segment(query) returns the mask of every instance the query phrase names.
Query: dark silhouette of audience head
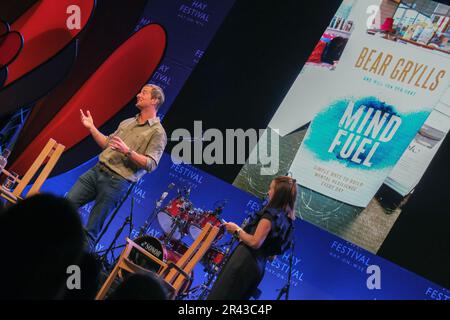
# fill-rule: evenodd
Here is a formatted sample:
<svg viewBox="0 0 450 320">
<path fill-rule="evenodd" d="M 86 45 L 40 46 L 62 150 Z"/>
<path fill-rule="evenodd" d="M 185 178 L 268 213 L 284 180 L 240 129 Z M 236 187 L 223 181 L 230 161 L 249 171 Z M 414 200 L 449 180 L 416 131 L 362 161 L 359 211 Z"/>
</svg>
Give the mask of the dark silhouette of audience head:
<svg viewBox="0 0 450 320">
<path fill-rule="evenodd" d="M 94 255 L 83 251 L 85 236 L 80 218 L 76 209 L 69 200 L 48 194 L 38 194 L 0 211 L 0 251 L 2 258 L 0 265 L 1 280 L 0 285 L 0 300 L 34 299 L 46 300 L 53 299 L 82 300 L 93 300 L 98 292 L 101 272 L 101 265 Z M 163 281 L 155 275 L 149 274 L 130 274 L 107 299 L 112 300 L 166 300 L 168 296 Z M 74 265 L 78 266 L 81 288 L 70 289 L 68 283 L 74 271 L 69 267 Z"/>
<path fill-rule="evenodd" d="M 84 235 L 81 222 L 77 210 L 70 202 L 62 198 L 47 194 L 39 194 L 26 199 L 0 212 L 0 244 L 2 259 L 0 266 L 0 273 L 2 278 L 0 286 L 0 299 L 59 299 L 63 298 L 68 276 L 67 269 L 70 265 L 75 265 L 79 264 L 82 253 Z"/>
<path fill-rule="evenodd" d="M 146 274 L 138 274 L 132 274 L 125 278 L 125 279 L 108 298 L 108 300 L 167 300 L 168 295 L 166 290 L 161 280 L 156 275 Z"/>
</svg>

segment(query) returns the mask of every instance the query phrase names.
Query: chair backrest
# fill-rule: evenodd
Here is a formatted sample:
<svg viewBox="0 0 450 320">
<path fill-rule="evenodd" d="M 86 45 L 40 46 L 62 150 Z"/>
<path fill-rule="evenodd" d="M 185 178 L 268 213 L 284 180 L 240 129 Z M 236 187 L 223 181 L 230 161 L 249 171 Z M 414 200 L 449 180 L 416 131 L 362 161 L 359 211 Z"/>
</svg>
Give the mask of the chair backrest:
<svg viewBox="0 0 450 320">
<path fill-rule="evenodd" d="M 119 258 L 117 263 L 111 272 L 99 291 L 96 296 L 95 300 L 103 300 L 117 276 L 123 279 L 123 270 L 132 273 L 136 273 L 149 274 L 153 272 L 147 270 L 140 266 L 132 262 L 129 258 L 130 255 L 133 250 L 137 250 L 141 254 L 160 265 L 162 271 L 163 270 L 168 267 L 164 262 L 155 257 L 147 251 L 128 238 L 126 238 L 126 245 Z"/>
<path fill-rule="evenodd" d="M 187 274 L 190 274 L 193 270 L 196 264 L 199 262 L 210 247 L 212 243 L 215 239 L 220 229 L 214 226 L 209 223 L 207 223 L 200 234 L 191 246 L 177 262 L 176 265 L 181 269 Z M 172 285 L 176 293 L 182 288 L 186 279 L 184 275 L 179 272 L 175 269 L 171 269 L 168 273 L 163 279 L 171 285 Z"/>
<path fill-rule="evenodd" d="M 158 274 L 167 267 L 167 264 L 160 260 L 156 257 L 127 237 L 126 240 L 127 243 L 125 248 L 121 255 L 119 262 L 119 268 L 133 273 L 139 272 L 142 273 L 154 273 L 153 271 L 149 271 L 130 260 L 130 255 L 134 249 L 142 255 L 143 255 L 148 259 L 154 262 L 159 265 L 159 269 Z M 121 275 L 120 271 L 119 273 L 120 277 Z"/>
<path fill-rule="evenodd" d="M 106 295 L 111 285 L 117 276 L 122 277 L 122 270 L 133 273 L 139 272 L 144 274 L 152 272 L 136 264 L 129 259 L 130 254 L 132 250 L 136 250 L 151 260 L 160 265 L 160 269 L 157 273 L 165 282 L 171 298 L 175 298 L 180 291 L 185 285 L 188 280 L 187 278 L 191 273 L 196 265 L 204 255 L 209 248 L 219 232 L 219 228 L 207 223 L 201 233 L 187 251 L 178 261 L 175 266 L 170 263 L 166 263 L 160 260 L 138 245 L 133 241 L 127 238 L 127 243 L 119 258 L 117 263 L 106 280 L 96 297 L 96 300 L 102 300 Z"/>
<path fill-rule="evenodd" d="M 40 188 L 47 178 L 53 169 L 65 148 L 65 146 L 57 143 L 54 139 L 50 139 L 44 147 L 41 152 L 27 171 L 17 186 L 12 193 L 18 198 L 20 197 L 23 191 L 33 178 L 46 160 L 48 159 L 43 169 L 39 174 L 31 188 L 27 194 L 27 197 L 39 192 Z"/>
</svg>

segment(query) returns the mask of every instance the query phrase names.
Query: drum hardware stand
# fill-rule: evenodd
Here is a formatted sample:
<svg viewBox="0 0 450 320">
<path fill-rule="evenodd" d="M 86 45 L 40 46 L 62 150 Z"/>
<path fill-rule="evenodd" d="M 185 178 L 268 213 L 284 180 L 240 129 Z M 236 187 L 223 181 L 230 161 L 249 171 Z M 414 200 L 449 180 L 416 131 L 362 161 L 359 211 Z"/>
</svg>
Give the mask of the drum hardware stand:
<svg viewBox="0 0 450 320">
<path fill-rule="evenodd" d="M 173 221 L 171 230 L 167 236 L 164 236 L 164 238 L 163 242 L 166 247 L 172 239 L 173 236 L 176 230 L 178 229 L 180 230 L 181 238 L 185 235 L 183 231 L 182 233 L 182 227 L 183 223 L 181 218 L 177 217 L 173 219 L 175 221 Z"/>
<path fill-rule="evenodd" d="M 221 268 L 213 268 L 216 270 L 212 273 L 208 273 L 208 276 L 206 281 L 197 287 L 200 290 L 202 290 L 198 298 L 198 300 L 205 300 L 208 295 L 210 291 L 210 287 L 212 282 L 213 282 L 217 275 L 219 269 Z"/>
<path fill-rule="evenodd" d="M 213 280 L 215 275 L 211 277 L 211 274 L 208 274 L 208 276 L 207 280 L 203 282 L 203 283 L 192 288 L 186 292 L 181 294 L 180 295 L 180 299 L 182 299 L 194 294 L 200 291 L 200 293 L 198 296 L 197 300 L 204 300 L 207 296 L 210 290 L 209 288 L 211 283 Z"/>
<path fill-rule="evenodd" d="M 154 209 L 148 218 L 144 223 L 140 229 L 138 236 L 142 236 L 146 234 L 150 225 L 153 224 L 158 212 L 161 207 L 162 203 L 167 196 L 168 195 L 168 191 L 170 191 L 175 185 L 174 183 L 170 183 L 168 187 L 167 191 L 163 192 L 159 200 L 157 201 Z"/>
<path fill-rule="evenodd" d="M 224 253 L 224 257 L 222 261 L 218 266 L 214 266 L 212 271 L 207 271 L 205 272 L 209 275 L 206 281 L 197 287 L 190 290 L 192 290 L 201 287 L 202 292 L 199 296 L 198 300 L 205 300 L 210 291 L 211 285 L 215 280 L 219 272 L 229 259 L 231 249 L 234 245 L 235 241 L 236 243 L 237 238 L 233 236 L 232 240 L 228 243 L 224 245 L 228 245 L 228 246 Z"/>
<path fill-rule="evenodd" d="M 227 243 L 221 246 L 222 247 L 227 246 L 227 248 L 224 253 L 224 257 L 222 261 L 218 266 L 214 266 L 212 270 L 213 271 L 209 271 L 207 268 L 205 272 L 209 275 L 206 281 L 200 285 L 190 290 L 190 291 L 196 289 L 202 290 L 200 296 L 199 294 L 198 300 L 205 300 L 205 299 L 209 293 L 211 285 L 216 278 L 219 272 L 226 263 L 228 261 L 231 250 L 231 249 L 234 245 L 237 239 L 235 236 L 232 236 L 232 239 Z"/>
</svg>

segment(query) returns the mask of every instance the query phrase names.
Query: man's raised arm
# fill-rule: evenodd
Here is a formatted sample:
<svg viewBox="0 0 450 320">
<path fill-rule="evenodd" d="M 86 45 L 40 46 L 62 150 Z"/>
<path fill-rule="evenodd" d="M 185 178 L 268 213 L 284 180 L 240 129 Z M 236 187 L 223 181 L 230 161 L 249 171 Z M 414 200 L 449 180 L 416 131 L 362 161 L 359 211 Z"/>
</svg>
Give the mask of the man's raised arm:
<svg viewBox="0 0 450 320">
<path fill-rule="evenodd" d="M 89 111 L 87 111 L 87 115 L 86 116 L 80 108 L 80 110 L 81 122 L 83 126 L 89 130 L 96 143 L 103 149 L 107 148 L 108 142 L 108 137 L 104 135 L 96 128 L 94 124 L 93 119 Z"/>
</svg>

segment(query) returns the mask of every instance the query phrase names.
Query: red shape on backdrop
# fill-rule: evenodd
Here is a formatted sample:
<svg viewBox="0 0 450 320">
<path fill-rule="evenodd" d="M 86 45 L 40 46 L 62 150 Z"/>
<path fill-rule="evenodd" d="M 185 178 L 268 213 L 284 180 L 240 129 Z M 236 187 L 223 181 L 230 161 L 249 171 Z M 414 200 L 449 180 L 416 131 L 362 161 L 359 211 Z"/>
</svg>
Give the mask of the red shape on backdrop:
<svg viewBox="0 0 450 320">
<path fill-rule="evenodd" d="M 6 86 L 46 61 L 56 54 L 83 30 L 93 12 L 95 4 L 95 0 L 41 0 L 36 3 L 11 25 L 11 30 L 19 32 L 23 37 L 25 42 L 22 52 L 17 58 L 9 67 L 9 74 L 5 84 Z M 74 14 L 72 10 L 67 10 L 73 6 L 77 6 L 80 10 L 80 28 L 69 29 L 67 22 L 72 22 L 71 16 Z"/>
<path fill-rule="evenodd" d="M 90 19 L 82 34 L 79 38 L 79 46 L 77 52 L 77 58 L 69 75 L 45 97 L 36 102 L 27 119 L 14 146 L 14 150 L 9 159 L 10 164 L 19 156 L 54 117 L 65 104 L 79 89 L 108 57 L 111 53 L 129 38 L 133 34 L 145 8 L 148 0 L 134 0 L 125 4 L 121 1 L 96 0 L 94 14 Z M 71 161 L 67 161 L 67 153 L 58 162 L 57 167 L 52 171 L 52 175 L 58 174 L 58 170 Z M 87 159 L 91 153 L 79 155 L 80 159 Z M 112 21 L 120 22 L 120 27 L 115 26 L 111 29 Z"/>
<path fill-rule="evenodd" d="M 164 29 L 156 24 L 151 24 L 142 28 L 121 45 L 98 69 L 56 115 L 52 121 L 47 125 L 11 166 L 11 170 L 20 174 L 24 174 L 48 140 L 52 138 L 66 146 L 66 151 L 88 136 L 89 132 L 81 125 L 79 109 L 89 110 L 93 117 L 95 125 L 99 127 L 112 117 L 133 99 L 143 86 L 148 82 L 159 63 L 165 50 L 166 44 L 166 35 Z"/>
<path fill-rule="evenodd" d="M 23 39 L 21 35 L 17 32 L 10 32 L 0 36 L 0 68 L 7 66 L 13 62 L 17 57 L 21 51 L 23 46 Z"/>
<path fill-rule="evenodd" d="M 31 104 L 52 90 L 64 80 L 68 75 L 75 61 L 77 55 L 78 39 L 75 39 L 61 51 L 50 59 L 25 75 L 12 84 L 5 87 L 0 90 L 0 117 L 10 114 L 23 107 Z"/>
</svg>

